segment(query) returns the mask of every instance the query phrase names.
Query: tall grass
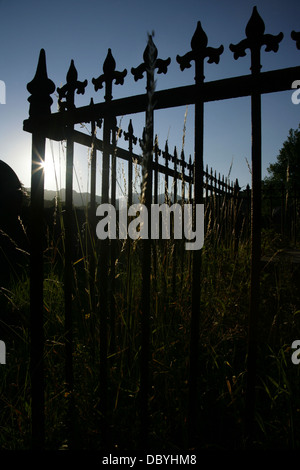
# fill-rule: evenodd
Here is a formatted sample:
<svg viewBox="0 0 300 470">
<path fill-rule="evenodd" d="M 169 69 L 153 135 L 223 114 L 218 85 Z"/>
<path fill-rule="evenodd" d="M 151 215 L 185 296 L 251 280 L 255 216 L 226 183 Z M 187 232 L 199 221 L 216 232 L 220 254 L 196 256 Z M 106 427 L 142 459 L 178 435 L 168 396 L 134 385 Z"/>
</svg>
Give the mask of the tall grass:
<svg viewBox="0 0 300 470">
<path fill-rule="evenodd" d="M 229 201 L 212 196 L 206 204 L 206 234 L 202 257 L 202 308 L 200 320 L 200 343 L 199 432 L 198 445 L 200 449 L 238 449 L 243 447 L 242 437 L 244 409 L 250 269 L 250 242 L 247 229 L 248 222 L 240 201 L 233 198 Z M 150 310 L 151 321 L 150 340 L 152 353 L 149 367 L 152 379 L 149 400 L 150 431 L 149 446 L 153 451 L 184 450 L 187 444 L 186 424 L 191 303 L 191 269 L 189 253 L 184 250 L 181 241 L 162 240 L 155 242 L 156 276 L 151 275 L 152 291 Z M 300 334 L 299 311 L 299 270 L 288 263 L 266 263 L 262 269 L 259 365 L 256 445 L 260 448 L 299 448 L 299 370 L 290 361 L 290 345 Z M 140 371 L 139 363 L 140 345 L 141 263 L 141 242 L 128 239 L 117 245 L 111 302 L 115 305 L 114 323 L 109 323 L 108 356 L 109 391 L 108 414 L 111 449 L 132 450 L 137 449 L 139 434 L 138 422 Z M 74 423 L 78 449 L 103 449 L 99 425 L 99 319 L 93 309 L 99 298 L 97 281 L 92 290 L 89 269 L 91 256 L 95 257 L 98 268 L 98 245 L 89 229 L 88 206 L 84 231 L 74 211 L 77 247 L 73 260 L 74 374 L 74 393 L 76 416 Z M 5 449 L 28 449 L 30 445 L 30 420 L 31 416 L 29 366 L 29 273 L 25 270 L 9 287 L 0 289 L 1 310 L 6 311 L 4 339 L 7 345 L 7 366 L 1 366 L 0 401 L 0 448 Z M 46 445 L 48 449 L 66 448 L 66 406 L 67 394 L 64 365 L 65 358 L 64 305 L 63 281 L 64 245 L 63 205 L 58 197 L 53 217 L 48 226 L 45 253 L 44 303 L 46 402 Z M 263 235 L 263 248 L 269 255 L 280 249 L 280 240 L 267 230 Z M 181 258 L 174 271 L 174 248 Z M 236 221 L 239 213 L 241 217 L 238 233 Z"/>
</svg>

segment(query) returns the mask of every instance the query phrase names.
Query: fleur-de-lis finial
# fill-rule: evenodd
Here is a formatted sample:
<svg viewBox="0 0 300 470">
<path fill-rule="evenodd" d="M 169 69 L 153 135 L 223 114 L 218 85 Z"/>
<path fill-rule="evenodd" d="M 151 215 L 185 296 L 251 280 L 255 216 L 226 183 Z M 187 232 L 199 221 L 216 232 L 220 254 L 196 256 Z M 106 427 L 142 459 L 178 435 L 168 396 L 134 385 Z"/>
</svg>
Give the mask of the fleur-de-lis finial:
<svg viewBox="0 0 300 470">
<path fill-rule="evenodd" d="M 88 81 L 81 82 L 77 80 L 78 74 L 72 59 L 66 78 L 67 83 L 62 87 L 58 87 L 57 90 L 59 97 L 58 103 L 59 105 L 59 110 L 61 111 L 75 109 L 74 98 L 74 94 L 77 89 L 77 94 L 84 94 Z M 65 97 L 65 101 L 61 101 L 64 99 Z"/>
<path fill-rule="evenodd" d="M 128 132 L 124 132 L 124 137 L 125 141 L 128 141 L 131 148 L 132 148 L 132 144 L 136 145 L 137 141 L 137 137 L 135 136 L 134 135 L 132 122 L 131 118 L 128 127 Z"/>
<path fill-rule="evenodd" d="M 103 84 L 105 83 L 105 101 L 111 101 L 113 97 L 112 96 L 112 83 L 114 79 L 116 84 L 124 84 L 124 79 L 127 74 L 127 70 L 125 69 L 121 72 L 115 70 L 116 66 L 116 63 L 112 55 L 110 47 L 108 53 L 104 62 L 103 67 L 103 71 L 104 73 L 97 78 L 93 78 L 92 81 L 95 91 L 99 89 L 103 88 Z"/>
<path fill-rule="evenodd" d="M 205 58 L 208 57 L 208 63 L 219 63 L 220 57 L 224 50 L 223 44 L 218 48 L 207 47 L 208 41 L 207 35 L 202 28 L 200 21 L 198 21 L 196 29 L 191 41 L 191 46 L 192 50 L 183 56 L 177 55 L 176 59 L 179 64 L 182 71 L 186 68 L 191 68 L 191 61 L 194 60 L 196 65 L 196 76 L 195 78 L 196 82 L 200 82 L 204 80 L 203 69 L 203 63 Z"/>
<path fill-rule="evenodd" d="M 291 38 L 296 41 L 296 45 L 297 49 L 299 49 L 300 51 L 300 32 L 292 31 L 291 34 Z"/>
<path fill-rule="evenodd" d="M 53 102 L 52 98 L 49 95 L 55 91 L 55 85 L 52 80 L 49 79 L 47 75 L 46 61 L 45 50 L 41 49 L 38 63 L 35 76 L 31 82 L 27 84 L 27 89 L 31 95 L 28 99 L 30 104 L 29 113 L 30 117 L 43 115 L 51 113 L 51 105 Z"/>
<path fill-rule="evenodd" d="M 134 76 L 134 80 L 136 81 L 143 78 L 143 74 L 151 69 L 157 69 L 158 74 L 164 73 L 165 75 L 167 72 L 167 68 L 171 61 L 170 57 L 165 60 L 157 58 L 158 52 L 151 35 L 149 35 L 148 42 L 143 54 L 144 63 L 143 61 L 137 68 L 132 67 L 131 72 Z"/>
<path fill-rule="evenodd" d="M 254 8 L 251 17 L 245 29 L 246 34 L 246 38 L 236 45 L 230 44 L 229 48 L 234 54 L 234 58 L 237 59 L 246 55 L 246 48 L 250 49 L 252 58 L 251 69 L 253 73 L 259 72 L 261 68 L 259 56 L 258 56 L 261 46 L 266 45 L 265 51 L 267 52 L 272 51 L 277 52 L 279 47 L 279 43 L 283 38 L 283 33 L 281 32 L 276 36 L 268 34 L 264 34 L 265 29 L 265 25 L 255 6 Z"/>
</svg>

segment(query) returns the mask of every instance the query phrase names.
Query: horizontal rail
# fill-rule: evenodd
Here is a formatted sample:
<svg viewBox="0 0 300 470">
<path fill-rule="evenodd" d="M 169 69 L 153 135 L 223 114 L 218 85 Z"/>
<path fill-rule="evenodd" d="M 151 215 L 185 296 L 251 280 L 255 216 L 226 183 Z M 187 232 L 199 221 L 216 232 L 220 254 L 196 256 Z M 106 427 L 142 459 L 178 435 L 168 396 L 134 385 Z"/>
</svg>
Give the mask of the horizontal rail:
<svg viewBox="0 0 300 470">
<path fill-rule="evenodd" d="M 209 102 L 227 99 L 249 96 L 255 91 L 263 94 L 290 90 L 293 81 L 300 77 L 300 66 L 260 73 L 255 79 L 252 75 L 241 76 L 214 81 L 206 82 L 199 86 L 193 85 L 164 90 L 155 92 L 154 99 L 156 110 L 169 108 L 193 104 L 200 98 L 203 102 Z M 110 116 L 121 116 L 145 112 L 147 105 L 147 95 L 143 94 L 134 96 L 96 104 L 92 104 L 64 112 L 57 112 L 38 119 L 29 118 L 23 122 L 23 129 L 31 133 L 38 128 L 43 130 L 45 137 L 59 141 L 64 139 L 65 129 L 67 125 L 73 125 Z"/>
<path fill-rule="evenodd" d="M 74 142 L 83 145 L 87 147 L 95 146 L 96 150 L 103 151 L 103 141 L 97 138 L 93 138 L 90 136 L 79 131 L 73 130 L 73 136 Z M 142 163 L 142 155 L 131 153 L 127 150 L 120 147 L 114 147 L 113 145 L 109 145 L 110 154 L 116 151 L 116 157 L 128 161 L 131 154 L 133 161 L 135 161 L 141 165 Z M 170 176 L 170 177 L 174 177 L 175 170 L 154 161 L 152 167 L 154 172 L 156 169 L 159 173 Z M 233 191 L 233 187 L 223 181 L 220 180 L 213 176 L 204 170 L 203 174 L 205 179 L 213 181 L 224 188 L 228 188 L 229 193 Z M 193 177 L 181 172 L 182 171 L 177 171 L 177 179 L 180 180 L 183 178 L 186 183 L 193 183 Z M 213 184 L 209 184 L 204 181 L 203 183 L 203 187 L 221 194 L 225 193 L 225 189 L 217 188 Z M 188 170 L 190 165 L 186 162 Z M 180 166 L 180 161 L 178 161 L 178 166 Z"/>
</svg>

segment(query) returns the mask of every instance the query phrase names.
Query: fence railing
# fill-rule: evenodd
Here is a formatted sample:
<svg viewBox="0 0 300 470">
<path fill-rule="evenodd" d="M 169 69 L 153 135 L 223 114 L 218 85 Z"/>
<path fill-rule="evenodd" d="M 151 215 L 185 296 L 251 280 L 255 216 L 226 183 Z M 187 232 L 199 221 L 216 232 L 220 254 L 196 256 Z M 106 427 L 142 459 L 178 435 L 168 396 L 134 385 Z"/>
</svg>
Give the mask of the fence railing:
<svg viewBox="0 0 300 470">
<path fill-rule="evenodd" d="M 109 202 L 109 189 L 114 199 L 115 191 L 115 157 L 126 158 L 129 163 L 128 178 L 131 188 L 132 174 L 131 165 L 134 139 L 133 130 L 130 126 L 126 135 L 129 151 L 119 149 L 115 155 L 116 135 L 115 117 L 145 113 L 145 134 L 142 163 L 145 186 L 144 200 L 147 207 L 151 204 L 153 182 L 157 189 L 157 174 L 161 173 L 174 179 L 175 186 L 181 175 L 191 189 L 194 207 L 220 191 L 234 193 L 234 187 L 209 172 L 204 170 L 203 142 L 204 138 L 204 102 L 251 96 L 252 144 L 251 235 L 251 273 L 246 408 L 246 441 L 252 443 L 254 417 L 257 344 L 257 321 L 260 303 L 259 297 L 261 236 L 261 94 L 289 90 L 295 78 L 300 76 L 300 66 L 261 73 L 260 50 L 264 44 L 267 51 L 277 51 L 283 35 L 274 36 L 264 33 L 264 24 L 255 7 L 246 29 L 246 38 L 236 45 L 229 45 L 235 59 L 245 55 L 247 47 L 251 54 L 251 75 L 209 82 L 204 81 L 204 61 L 207 57 L 209 63 L 219 63 L 224 47 L 215 48 L 207 47 L 208 41 L 199 21 L 191 43 L 191 50 L 184 55 L 176 58 L 182 71 L 191 66 L 191 61 L 195 62 L 195 85 L 155 92 L 154 70 L 165 74 L 172 59 L 160 60 L 151 36 L 143 55 L 143 62 L 131 71 L 135 80 L 142 79 L 146 73 L 147 93 L 116 100 L 112 100 L 112 84 L 124 84 L 127 71 L 118 72 L 110 49 L 103 66 L 103 74 L 92 80 L 96 91 L 105 86 L 105 102 L 75 108 L 75 92 L 84 94 L 88 80 L 79 81 L 77 71 L 72 60 L 65 86 L 58 88 L 60 112 L 51 113 L 52 94 L 56 86 L 47 76 L 45 52 L 41 51 L 35 78 L 28 85 L 30 107 L 28 119 L 24 121 L 24 130 L 32 133 L 31 225 L 31 373 L 32 395 L 32 424 L 33 446 L 43 448 L 45 438 L 44 419 L 44 383 L 43 266 L 42 227 L 44 176 L 41 164 L 45 157 L 45 139 L 66 140 L 67 152 L 66 175 L 65 234 L 65 283 L 66 377 L 71 410 L 74 406 L 72 342 L 72 259 L 71 252 L 73 165 L 74 142 L 92 147 L 91 186 L 92 190 L 91 213 L 95 215 L 95 195 L 97 150 L 102 152 L 102 203 Z M 158 161 L 158 150 L 154 142 L 154 127 L 155 111 L 189 104 L 195 105 L 195 122 L 194 161 L 185 162 L 184 158 L 175 153 L 169 158 L 169 150 L 165 148 L 162 154 L 166 161 L 162 168 Z M 194 446 L 197 439 L 198 376 L 199 372 L 199 324 L 201 312 L 201 250 L 192 253 L 191 307 L 188 415 L 190 446 Z M 149 240 L 144 240 L 142 258 L 141 354 L 140 410 L 141 424 L 141 442 L 146 446 L 148 431 L 149 364 L 151 245 Z M 100 414 L 102 419 L 104 443 L 107 429 L 107 409 L 108 377 L 107 364 L 108 344 L 107 340 L 109 311 L 108 287 L 109 241 L 104 239 L 100 245 L 99 258 L 101 267 L 97 281 L 100 286 L 99 314 L 100 322 Z M 74 130 L 74 125 L 85 122 L 91 125 L 91 136 Z M 103 142 L 96 138 L 95 132 L 96 124 L 103 119 Z M 292 39 L 297 40 L 299 33 L 292 33 Z M 176 165 L 171 171 L 169 166 L 171 162 Z M 113 175 L 110 180 L 110 167 Z M 155 188 L 154 197 L 158 194 Z"/>
</svg>

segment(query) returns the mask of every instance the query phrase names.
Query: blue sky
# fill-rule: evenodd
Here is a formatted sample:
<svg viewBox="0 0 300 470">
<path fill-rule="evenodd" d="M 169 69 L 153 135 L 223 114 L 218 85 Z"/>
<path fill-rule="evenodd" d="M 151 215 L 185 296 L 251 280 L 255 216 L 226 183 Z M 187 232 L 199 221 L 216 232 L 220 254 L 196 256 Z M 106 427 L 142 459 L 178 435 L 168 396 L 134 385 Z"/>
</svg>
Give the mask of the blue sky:
<svg viewBox="0 0 300 470">
<path fill-rule="evenodd" d="M 123 86 L 113 86 L 114 99 L 145 92 L 145 79 L 135 82 L 129 70 L 141 64 L 148 33 L 155 32 L 154 40 L 160 58 L 172 57 L 167 75 L 157 75 L 157 90 L 193 84 L 194 68 L 181 72 L 175 55 L 183 55 L 190 50 L 190 42 L 199 20 L 208 37 L 208 46 L 218 47 L 223 43 L 225 50 L 218 65 L 205 63 L 205 81 L 216 80 L 250 73 L 250 54 L 235 61 L 229 47 L 230 43 L 237 43 L 245 37 L 245 28 L 255 4 L 266 25 L 266 33 L 277 34 L 282 31 L 285 35 L 277 53 L 261 51 L 263 71 L 299 65 L 300 54 L 290 36 L 292 30 L 300 31 L 299 0 L 259 0 L 238 2 L 231 0 L 153 0 L 149 2 L 142 0 L 88 0 L 84 1 L 56 0 L 30 0 L 26 1 L 2 0 L 0 4 L 0 78 L 6 84 L 6 104 L 0 104 L 0 159 L 10 164 L 26 187 L 30 186 L 31 154 L 31 135 L 23 131 L 23 120 L 27 119 L 29 106 L 26 85 L 34 77 L 40 49 L 45 48 L 48 74 L 57 87 L 64 84 L 71 59 L 75 62 L 79 80 L 88 79 L 88 84 L 85 95 L 76 97 L 76 106 L 89 104 L 91 96 L 96 103 L 104 100 L 104 89 L 95 93 L 91 81 L 102 73 L 102 64 L 110 47 L 119 71 L 127 67 L 128 73 Z M 231 179 L 238 178 L 242 188 L 252 180 L 246 160 L 251 161 L 250 97 L 205 104 L 205 139 L 204 143 L 205 163 L 221 174 L 227 175 L 232 162 Z M 262 164 L 263 177 L 269 164 L 275 161 L 290 128 L 296 129 L 300 122 L 300 105 L 294 105 L 291 100 L 292 91 L 262 96 L 263 159 Z M 184 107 L 167 111 L 158 111 L 155 116 L 155 130 L 162 148 L 168 138 L 170 150 L 176 146 L 181 151 L 185 109 Z M 47 146 L 45 188 L 55 189 L 55 183 L 50 166 L 53 156 L 58 177 L 64 187 L 64 178 L 62 170 L 63 147 L 55 143 Z M 76 147 L 75 166 L 80 189 L 85 190 L 88 165 L 88 150 Z M 193 106 L 187 109 L 187 125 L 185 145 L 186 155 L 193 154 Z M 139 138 L 144 124 L 144 115 L 135 115 L 133 119 L 134 129 Z M 129 119 L 126 115 L 121 122 L 122 129 L 127 130 Z M 57 111 L 57 101 L 53 94 L 52 112 Z M 136 145 L 135 151 L 140 154 L 140 148 Z"/>
</svg>

